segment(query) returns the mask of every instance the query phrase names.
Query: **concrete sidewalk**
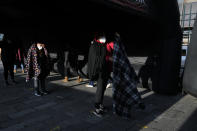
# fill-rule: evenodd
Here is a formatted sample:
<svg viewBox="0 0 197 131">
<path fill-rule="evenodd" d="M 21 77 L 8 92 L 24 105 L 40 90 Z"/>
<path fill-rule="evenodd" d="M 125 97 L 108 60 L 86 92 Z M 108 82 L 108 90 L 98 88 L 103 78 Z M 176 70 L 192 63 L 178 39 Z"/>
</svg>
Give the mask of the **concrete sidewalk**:
<svg viewBox="0 0 197 131">
<path fill-rule="evenodd" d="M 94 98 L 96 88 L 89 88 L 84 85 L 89 81 L 85 80 L 81 83 L 77 83 L 74 77 L 69 83 L 63 83 L 60 76 L 56 73 L 51 73 L 48 79 L 48 89 L 53 93 L 42 97 L 37 97 L 32 94 L 32 89 L 30 85 L 25 84 L 25 76 L 19 72 L 20 73 L 15 74 L 16 81 L 18 81 L 18 84 L 5 87 L 2 75 L 2 66 L 0 63 L 0 131 L 140 131 L 193 131 L 197 130 L 197 99 L 189 95 L 184 96 L 180 94 L 173 96 L 167 96 L 156 94 L 152 91 L 148 91 L 139 87 L 140 92 L 146 105 L 146 109 L 142 111 L 133 106 L 132 111 L 132 119 L 129 121 L 117 116 L 113 115 L 112 110 L 112 89 L 108 88 L 105 93 L 104 104 L 109 108 L 109 112 L 102 118 L 99 118 L 91 114 L 93 108 Z"/>
</svg>

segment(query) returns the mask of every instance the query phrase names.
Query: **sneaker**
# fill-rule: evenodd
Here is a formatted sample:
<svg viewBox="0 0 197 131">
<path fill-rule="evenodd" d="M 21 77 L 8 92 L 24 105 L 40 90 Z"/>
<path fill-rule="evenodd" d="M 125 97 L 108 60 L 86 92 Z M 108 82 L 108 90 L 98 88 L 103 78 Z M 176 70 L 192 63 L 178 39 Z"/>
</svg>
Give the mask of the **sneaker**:
<svg viewBox="0 0 197 131">
<path fill-rule="evenodd" d="M 24 74 L 24 70 L 22 70 L 21 73 Z"/>
<path fill-rule="evenodd" d="M 86 87 L 91 87 L 91 88 L 95 86 L 88 84 L 87 83 Z"/>
<path fill-rule="evenodd" d="M 45 90 L 43 91 L 39 91 L 44 95 L 48 95 L 49 93 L 49 91 Z"/>
<path fill-rule="evenodd" d="M 98 106 L 100 107 L 99 110 L 104 113 L 106 113 L 108 111 L 106 107 L 101 104 Z"/>
<path fill-rule="evenodd" d="M 42 96 L 43 94 L 39 92 L 35 92 L 34 95 L 37 96 Z"/>
<path fill-rule="evenodd" d="M 96 116 L 101 118 L 102 116 L 103 118 L 103 112 L 99 109 L 95 109 L 93 112 L 94 116 L 95 114 Z"/>
</svg>

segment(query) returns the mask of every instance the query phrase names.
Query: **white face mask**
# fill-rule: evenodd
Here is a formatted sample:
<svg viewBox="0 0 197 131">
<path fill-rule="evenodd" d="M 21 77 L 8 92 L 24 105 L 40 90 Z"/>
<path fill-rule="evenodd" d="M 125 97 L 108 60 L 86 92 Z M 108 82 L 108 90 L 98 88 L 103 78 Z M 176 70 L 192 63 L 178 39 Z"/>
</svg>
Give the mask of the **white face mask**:
<svg viewBox="0 0 197 131">
<path fill-rule="evenodd" d="M 37 46 L 40 51 L 43 47 L 39 45 L 37 45 Z"/>
<path fill-rule="evenodd" d="M 103 37 L 98 40 L 102 43 L 105 43 L 106 42 L 106 38 L 104 37 Z"/>
</svg>

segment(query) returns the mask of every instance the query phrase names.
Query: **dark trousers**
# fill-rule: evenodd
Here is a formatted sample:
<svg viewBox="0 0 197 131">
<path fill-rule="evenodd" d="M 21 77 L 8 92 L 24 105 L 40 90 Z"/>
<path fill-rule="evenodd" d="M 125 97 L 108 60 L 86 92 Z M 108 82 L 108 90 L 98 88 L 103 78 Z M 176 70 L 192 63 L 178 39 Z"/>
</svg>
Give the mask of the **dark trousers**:
<svg viewBox="0 0 197 131">
<path fill-rule="evenodd" d="M 64 77 L 69 77 L 70 73 L 70 69 L 72 68 L 72 72 L 73 70 L 72 74 L 75 75 L 79 76 L 78 69 L 78 54 L 74 53 L 71 53 L 71 51 L 62 51 L 58 52 L 58 62 L 57 64 L 59 73 Z"/>
<path fill-rule="evenodd" d="M 80 76 L 78 71 L 79 69 L 78 56 L 79 55 L 75 52 L 71 52 L 71 50 L 68 55 L 69 67 L 69 68 L 73 68 L 72 69 L 73 72 L 72 72 L 74 76 Z"/>
<path fill-rule="evenodd" d="M 45 78 L 44 77 L 42 78 L 34 78 L 34 91 L 36 92 L 45 91 L 46 90 L 45 83 Z"/>
<path fill-rule="evenodd" d="M 104 93 L 106 89 L 107 84 L 110 74 L 109 72 L 100 72 L 98 78 L 97 83 L 97 87 L 95 99 L 95 107 L 98 108 L 100 107 L 97 107 L 101 104 L 103 104 L 103 101 Z"/>
<path fill-rule="evenodd" d="M 143 88 L 149 88 L 148 82 L 149 78 L 149 77 L 142 77 L 141 80 L 142 80 L 142 84 Z"/>
<path fill-rule="evenodd" d="M 151 79 L 152 81 L 152 77 L 153 67 L 152 66 L 144 65 L 140 68 L 140 70 L 138 75 L 138 79 L 142 78 L 141 79 L 143 88 L 149 88 L 148 80 Z"/>
<path fill-rule="evenodd" d="M 8 72 L 9 72 L 12 80 L 14 80 L 14 71 L 13 73 L 14 68 L 14 64 L 12 63 L 7 62 L 6 60 L 2 60 L 4 69 L 4 78 L 7 82 L 8 78 Z"/>
</svg>

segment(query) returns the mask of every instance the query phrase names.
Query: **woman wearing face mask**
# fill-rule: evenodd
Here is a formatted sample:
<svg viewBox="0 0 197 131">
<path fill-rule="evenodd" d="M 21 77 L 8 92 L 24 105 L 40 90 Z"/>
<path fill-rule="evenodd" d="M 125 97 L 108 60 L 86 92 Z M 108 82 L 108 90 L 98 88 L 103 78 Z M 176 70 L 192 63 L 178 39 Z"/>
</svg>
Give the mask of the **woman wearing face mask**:
<svg viewBox="0 0 197 131">
<path fill-rule="evenodd" d="M 42 42 L 37 42 L 37 43 L 32 45 L 29 50 L 27 56 L 26 72 L 27 72 L 26 82 L 28 82 L 32 77 L 34 80 L 34 95 L 39 96 L 44 95 L 42 94 L 47 95 L 49 93 L 46 89 L 45 84 L 45 80 L 47 76 L 50 72 L 49 65 L 49 59 L 47 50 Z"/>
</svg>

